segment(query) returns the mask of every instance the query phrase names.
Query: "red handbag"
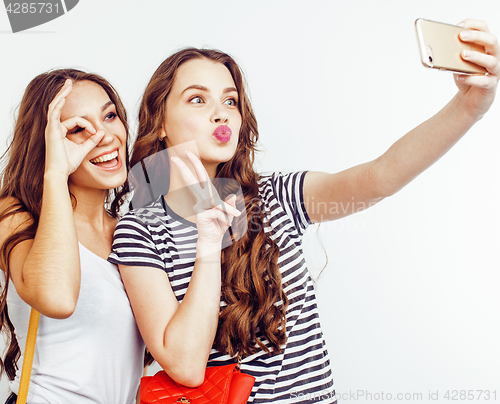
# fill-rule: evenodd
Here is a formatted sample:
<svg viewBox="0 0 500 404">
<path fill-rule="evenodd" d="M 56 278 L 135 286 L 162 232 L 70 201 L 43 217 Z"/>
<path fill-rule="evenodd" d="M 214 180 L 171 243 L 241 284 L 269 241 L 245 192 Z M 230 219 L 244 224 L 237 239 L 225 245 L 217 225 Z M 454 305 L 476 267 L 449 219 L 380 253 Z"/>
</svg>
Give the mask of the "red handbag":
<svg viewBox="0 0 500 404">
<path fill-rule="evenodd" d="M 203 384 L 196 388 L 187 387 L 174 382 L 163 370 L 152 376 L 142 377 L 140 385 L 140 404 L 175 404 L 180 403 L 203 404 L 246 404 L 255 381 L 253 376 L 241 372 L 237 363 L 222 366 L 210 367 L 206 368 L 205 379 Z"/>
</svg>

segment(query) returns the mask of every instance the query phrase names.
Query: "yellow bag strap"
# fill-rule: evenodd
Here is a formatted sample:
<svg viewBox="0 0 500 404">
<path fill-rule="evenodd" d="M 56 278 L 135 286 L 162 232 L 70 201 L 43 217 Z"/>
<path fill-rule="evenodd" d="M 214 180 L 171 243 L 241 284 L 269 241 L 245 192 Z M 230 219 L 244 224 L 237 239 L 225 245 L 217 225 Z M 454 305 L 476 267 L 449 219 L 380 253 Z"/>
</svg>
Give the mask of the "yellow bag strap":
<svg viewBox="0 0 500 404">
<path fill-rule="evenodd" d="M 26 404 L 30 380 L 33 361 L 39 320 L 40 313 L 32 308 L 31 310 L 28 331 L 25 350 L 22 370 L 19 390 L 16 404 Z"/>
</svg>

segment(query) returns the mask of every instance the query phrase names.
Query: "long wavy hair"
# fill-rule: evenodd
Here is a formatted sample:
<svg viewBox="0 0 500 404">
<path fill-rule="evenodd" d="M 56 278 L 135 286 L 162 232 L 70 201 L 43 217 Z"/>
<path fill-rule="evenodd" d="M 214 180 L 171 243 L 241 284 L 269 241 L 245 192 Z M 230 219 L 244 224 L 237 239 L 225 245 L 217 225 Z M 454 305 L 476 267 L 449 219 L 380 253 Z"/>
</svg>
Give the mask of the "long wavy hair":
<svg viewBox="0 0 500 404">
<path fill-rule="evenodd" d="M 19 213 L 28 213 L 29 220 L 5 240 L 0 249 L 0 263 L 5 275 L 4 286 L 0 294 L 0 331 L 6 334 L 8 347 L 5 358 L 0 360 L 0 370 L 6 372 L 11 381 L 15 377 L 20 351 L 14 331 L 14 327 L 9 318 L 7 303 L 7 296 L 10 274 L 10 258 L 14 247 L 23 241 L 35 238 L 40 216 L 44 181 L 45 153 L 45 130 L 47 123 L 48 107 L 68 78 L 74 82 L 91 81 L 101 86 L 115 105 L 118 116 L 125 126 L 127 137 L 126 168 L 128 172 L 128 141 L 129 135 L 126 111 L 116 91 L 110 83 L 101 76 L 73 69 L 60 69 L 41 74 L 33 79 L 26 89 L 18 109 L 18 113 L 11 143 L 1 159 L 5 166 L 0 175 L 1 182 L 0 199 L 11 197 L 15 201 L 0 212 L 0 221 Z M 109 190 L 106 199 L 107 211 L 115 218 L 119 216 L 120 208 L 125 201 L 128 191 L 128 181 L 119 188 Z M 71 195 L 72 203 L 75 208 L 77 201 L 75 196 Z"/>
<path fill-rule="evenodd" d="M 158 139 L 166 114 L 166 100 L 172 88 L 178 68 L 187 61 L 195 59 L 206 59 L 221 63 L 229 69 L 239 94 L 238 108 L 242 118 L 238 144 L 234 155 L 229 161 L 219 164 L 216 171 L 216 179 L 234 179 L 240 184 L 244 197 L 236 203 L 238 209 L 245 208 L 248 216 L 234 219 L 232 229 L 233 243 L 222 251 L 222 298 L 226 304 L 221 310 L 215 345 L 219 351 L 234 356 L 238 354 L 244 357 L 256 353 L 261 349 L 269 353 L 280 353 L 286 341 L 286 311 L 289 303 L 283 289 L 281 274 L 278 266 L 279 248 L 264 229 L 265 225 L 258 185 L 259 175 L 255 173 L 253 167 L 256 144 L 259 137 L 256 119 L 246 92 L 243 74 L 231 56 L 217 50 L 187 48 L 179 51 L 166 59 L 156 70 L 146 88 L 140 105 L 138 133 L 131 157 L 132 171 L 137 163 L 144 165 L 144 159 L 158 158 L 164 160 L 164 167 L 170 168 L 165 150 L 167 143 Z M 159 184 L 170 176 L 161 171 L 148 171 L 150 184 Z M 232 190 L 225 190 L 220 196 L 224 198 Z M 249 229 L 238 234 L 238 229 Z M 168 183 L 163 192 L 168 191 Z"/>
</svg>

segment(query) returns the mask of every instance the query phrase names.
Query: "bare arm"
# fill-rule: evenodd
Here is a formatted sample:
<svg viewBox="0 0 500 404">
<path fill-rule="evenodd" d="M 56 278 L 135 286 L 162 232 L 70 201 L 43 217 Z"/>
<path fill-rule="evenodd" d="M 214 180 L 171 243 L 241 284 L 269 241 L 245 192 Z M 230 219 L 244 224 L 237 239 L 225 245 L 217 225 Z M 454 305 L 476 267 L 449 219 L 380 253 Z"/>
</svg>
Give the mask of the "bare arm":
<svg viewBox="0 0 500 404">
<path fill-rule="evenodd" d="M 216 332 L 219 314 L 221 277 L 220 266 L 220 251 L 210 254 L 202 251 L 206 247 L 197 243 L 197 257 L 190 283 L 183 301 L 179 304 L 171 288 L 168 278 L 165 273 L 155 268 L 144 267 L 118 266 L 141 334 L 148 348 L 155 359 L 172 378 L 183 385 L 196 386 L 203 382 L 206 365 Z M 213 250 L 211 246 L 206 246 L 208 248 Z"/>
<path fill-rule="evenodd" d="M 314 222 L 337 219 L 366 208 L 397 192 L 440 158 L 487 112 L 494 99 L 500 74 L 500 50 L 496 37 L 489 32 L 485 23 L 473 20 L 466 20 L 464 26 L 478 30 L 472 31 L 469 37 L 462 40 L 478 43 L 484 46 L 488 54 L 484 55 L 476 52 L 470 52 L 470 56 L 462 55 L 466 59 L 486 68 L 489 72 L 488 76 L 454 76 L 459 90 L 455 97 L 438 113 L 408 133 L 391 146 L 388 151 L 378 158 L 372 161 L 335 174 L 311 172 L 306 175 L 304 186 L 304 197 L 307 211 Z"/>
<path fill-rule="evenodd" d="M 73 313 L 78 298 L 80 283 L 80 268 L 78 246 L 70 199 L 68 193 L 67 180 L 56 175 L 46 175 L 44 181 L 44 187 L 40 220 L 35 238 L 18 244 L 13 251 L 10 261 L 11 278 L 19 295 L 24 301 L 44 315 L 53 318 L 66 318 Z M 13 218 L 8 234 L 14 231 L 14 223 L 21 218 Z"/>
</svg>

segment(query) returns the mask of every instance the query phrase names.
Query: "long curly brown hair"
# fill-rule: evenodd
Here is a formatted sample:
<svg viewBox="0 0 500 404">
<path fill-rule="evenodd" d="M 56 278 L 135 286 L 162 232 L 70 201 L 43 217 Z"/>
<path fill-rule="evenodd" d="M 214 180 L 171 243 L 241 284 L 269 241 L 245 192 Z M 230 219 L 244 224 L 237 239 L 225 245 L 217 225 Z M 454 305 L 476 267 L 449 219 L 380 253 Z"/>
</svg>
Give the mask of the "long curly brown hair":
<svg viewBox="0 0 500 404">
<path fill-rule="evenodd" d="M 4 286 L 0 294 L 0 332 L 6 333 L 8 348 L 4 359 L 0 359 L 0 370 L 6 372 L 10 380 L 14 379 L 20 352 L 13 326 L 8 316 L 7 297 L 10 274 L 10 257 L 15 246 L 25 240 L 34 239 L 40 217 L 44 179 L 45 155 L 45 130 L 47 123 L 48 107 L 67 79 L 75 81 L 91 81 L 101 86 L 115 105 L 117 114 L 125 126 L 127 137 L 127 157 L 129 135 L 126 111 L 116 91 L 110 83 L 101 76 L 73 69 L 60 69 L 41 74 L 32 80 L 26 89 L 20 105 L 11 143 L 1 159 L 5 166 L 0 175 L 1 183 L 0 200 L 11 197 L 17 202 L 8 206 L 0 212 L 0 221 L 16 214 L 26 212 L 29 216 L 29 221 L 6 239 L 0 249 L 0 265 L 5 275 Z M 108 211 L 113 217 L 118 217 L 120 208 L 124 201 L 129 190 L 127 182 L 118 189 L 109 190 L 106 200 Z M 74 207 L 78 200 L 71 194 Z M 125 158 L 127 171 L 129 167 L 128 158 Z"/>
<path fill-rule="evenodd" d="M 187 48 L 179 51 L 166 59 L 156 70 L 146 88 L 140 106 L 138 132 L 131 159 L 132 172 L 138 163 L 144 167 L 144 159 L 164 159 L 163 167 L 169 167 L 165 149 L 165 142 L 157 140 L 163 126 L 166 112 L 166 101 L 173 85 L 177 69 L 188 60 L 204 58 L 221 63 L 230 71 L 240 97 L 238 105 L 242 120 L 238 143 L 234 156 L 217 167 L 216 179 L 235 179 L 241 186 L 245 198 L 236 203 L 238 209 L 245 208 L 248 215 L 233 222 L 233 243 L 222 251 L 222 298 L 227 305 L 222 308 L 215 343 L 216 348 L 221 352 L 234 356 L 238 354 L 244 357 L 257 352 L 261 349 L 269 353 L 280 353 L 286 341 L 286 314 L 288 300 L 283 290 L 281 274 L 278 265 L 279 247 L 264 230 L 265 226 L 258 186 L 259 176 L 253 170 L 254 156 L 259 135 L 255 116 L 245 89 L 243 74 L 231 56 L 217 50 Z M 168 191 L 168 184 L 161 185 L 169 176 L 164 172 L 149 170 L 147 181 L 151 184 L 157 184 L 153 188 L 160 191 L 146 199 L 150 200 Z M 225 197 L 230 190 L 226 190 L 220 197 Z M 239 229 L 249 229 L 238 234 Z M 134 181 L 130 179 L 132 189 Z"/>
</svg>

